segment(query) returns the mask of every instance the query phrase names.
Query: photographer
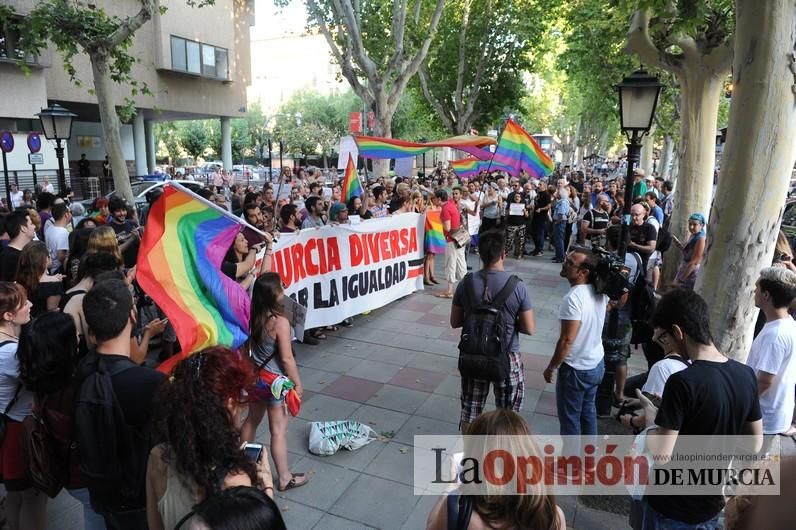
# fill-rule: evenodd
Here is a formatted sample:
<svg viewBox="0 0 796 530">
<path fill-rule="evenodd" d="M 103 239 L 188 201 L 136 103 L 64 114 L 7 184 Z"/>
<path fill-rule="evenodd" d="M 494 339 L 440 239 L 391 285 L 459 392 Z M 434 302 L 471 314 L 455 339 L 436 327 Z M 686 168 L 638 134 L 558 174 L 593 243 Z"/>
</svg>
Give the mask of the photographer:
<svg viewBox="0 0 796 530">
<path fill-rule="evenodd" d="M 550 384 L 553 380 L 553 374 L 557 369 L 556 394 L 557 408 L 561 435 L 597 435 L 597 421 L 595 400 L 598 386 L 602 380 L 604 373 L 603 357 L 604 353 L 601 335 L 605 319 L 608 296 L 597 292 L 593 283 L 598 260 L 592 251 L 578 247 L 569 254 L 563 263 L 560 275 L 568 280 L 571 287 L 561 302 L 559 314 L 561 329 L 553 357 L 544 372 L 544 378 Z"/>
<path fill-rule="evenodd" d="M 639 276 L 640 255 L 628 250 L 624 258 L 624 265 L 629 268 L 627 291 L 619 300 L 609 302 L 602 334 L 603 346 L 605 351 L 606 363 L 615 364 L 614 394 L 613 405 L 620 406 L 625 399 L 623 391 L 627 378 L 627 362 L 631 354 L 630 345 L 632 334 L 631 309 L 629 295 Z M 606 243 L 608 251 L 614 253 L 618 250 L 621 233 L 621 227 L 616 224 L 606 229 Z M 610 337 L 609 324 L 611 315 L 615 310 L 618 314 L 618 328 L 614 337 Z"/>
</svg>

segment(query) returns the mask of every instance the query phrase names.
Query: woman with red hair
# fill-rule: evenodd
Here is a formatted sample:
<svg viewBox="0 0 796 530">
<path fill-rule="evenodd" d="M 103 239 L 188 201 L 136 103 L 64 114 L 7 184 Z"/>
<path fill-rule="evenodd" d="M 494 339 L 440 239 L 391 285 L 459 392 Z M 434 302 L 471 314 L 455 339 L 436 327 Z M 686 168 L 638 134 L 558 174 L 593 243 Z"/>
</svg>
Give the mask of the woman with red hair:
<svg viewBox="0 0 796 530">
<path fill-rule="evenodd" d="M 150 530 L 171 529 L 192 513 L 193 507 L 206 498 L 236 486 L 257 486 L 273 497 L 273 484 L 267 456 L 263 450 L 258 461 L 251 461 L 244 453 L 239 429 L 248 403 L 247 389 L 253 387 L 255 376 L 251 363 L 226 348 L 214 347 L 192 355 L 177 365 L 170 383 L 165 387 L 160 401 L 161 407 L 160 419 L 157 423 L 157 433 L 162 443 L 152 449 L 148 462 L 146 483 L 148 523 Z"/>
</svg>

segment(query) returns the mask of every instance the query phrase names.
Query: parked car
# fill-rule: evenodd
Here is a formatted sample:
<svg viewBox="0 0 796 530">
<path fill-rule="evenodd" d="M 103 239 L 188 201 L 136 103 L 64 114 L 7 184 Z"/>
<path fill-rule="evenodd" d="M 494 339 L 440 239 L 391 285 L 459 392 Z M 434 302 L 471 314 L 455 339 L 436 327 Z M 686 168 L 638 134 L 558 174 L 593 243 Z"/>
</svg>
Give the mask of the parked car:
<svg viewBox="0 0 796 530">
<path fill-rule="evenodd" d="M 144 180 L 137 180 L 131 182 L 131 186 L 133 194 L 136 210 L 140 213 L 142 208 L 146 203 L 146 195 L 149 191 L 162 186 L 169 182 L 176 182 L 195 192 L 203 188 L 204 184 L 201 182 L 185 180 L 154 181 Z M 88 199 L 81 202 L 88 211 L 90 209 L 95 199 Z M 109 199 L 116 194 L 116 190 L 114 190 L 104 196 Z"/>
<path fill-rule="evenodd" d="M 222 161 L 211 161 L 203 164 L 199 169 L 199 174 L 208 174 L 212 173 L 217 170 L 217 171 L 221 171 L 224 167 Z"/>
</svg>

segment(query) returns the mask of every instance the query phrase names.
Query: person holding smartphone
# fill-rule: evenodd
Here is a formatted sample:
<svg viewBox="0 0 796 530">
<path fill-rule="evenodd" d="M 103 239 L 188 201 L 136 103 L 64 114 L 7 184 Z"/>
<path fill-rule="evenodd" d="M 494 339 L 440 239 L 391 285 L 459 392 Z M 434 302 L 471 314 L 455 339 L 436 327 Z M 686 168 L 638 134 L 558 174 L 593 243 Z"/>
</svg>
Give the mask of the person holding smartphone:
<svg viewBox="0 0 796 530">
<path fill-rule="evenodd" d="M 268 459 L 260 451 L 257 460 L 248 456 L 240 434 L 240 427 L 248 405 L 246 392 L 254 378 L 254 370 L 251 364 L 231 350 L 220 347 L 214 347 L 192 355 L 177 365 L 170 380 L 163 391 L 156 431 L 162 442 L 151 450 L 147 466 L 146 479 L 147 522 L 150 530 L 165 530 L 190 521 L 193 507 L 205 499 L 237 486 L 253 486 L 263 490 L 266 495 L 273 497 L 274 488 Z"/>
</svg>

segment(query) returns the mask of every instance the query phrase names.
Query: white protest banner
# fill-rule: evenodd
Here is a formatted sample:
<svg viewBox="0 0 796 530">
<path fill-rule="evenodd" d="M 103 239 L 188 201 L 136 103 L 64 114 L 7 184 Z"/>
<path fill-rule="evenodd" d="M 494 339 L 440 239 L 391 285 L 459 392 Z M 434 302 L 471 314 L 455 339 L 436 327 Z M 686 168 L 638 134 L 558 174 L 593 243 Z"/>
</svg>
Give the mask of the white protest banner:
<svg viewBox="0 0 796 530">
<path fill-rule="evenodd" d="M 337 324 L 346 318 L 384 306 L 397 299 L 423 288 L 423 258 L 424 215 L 408 213 L 385 218 L 364 221 L 356 226 L 346 225 L 325 226 L 319 229 L 305 229 L 296 234 L 283 234 L 274 246 L 272 267 L 280 276 L 285 287 L 285 293 L 307 309 L 305 329 Z"/>
<path fill-rule="evenodd" d="M 395 159 L 394 172 L 396 176 L 401 177 L 406 177 L 413 176 L 414 157 L 407 157 L 403 158 Z"/>
<path fill-rule="evenodd" d="M 338 169 L 345 171 L 349 154 L 356 164 L 358 156 L 358 147 L 353 137 L 354 136 L 343 136 L 340 140 L 339 148 Z"/>
</svg>

